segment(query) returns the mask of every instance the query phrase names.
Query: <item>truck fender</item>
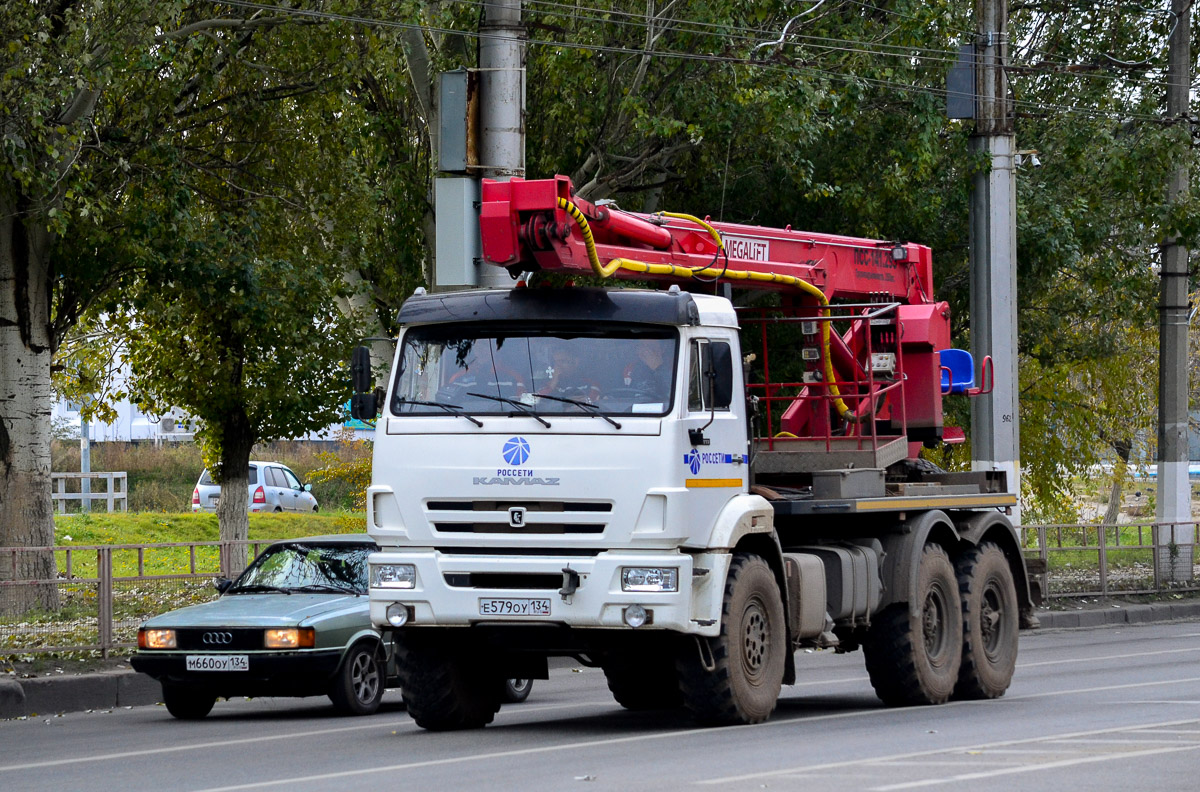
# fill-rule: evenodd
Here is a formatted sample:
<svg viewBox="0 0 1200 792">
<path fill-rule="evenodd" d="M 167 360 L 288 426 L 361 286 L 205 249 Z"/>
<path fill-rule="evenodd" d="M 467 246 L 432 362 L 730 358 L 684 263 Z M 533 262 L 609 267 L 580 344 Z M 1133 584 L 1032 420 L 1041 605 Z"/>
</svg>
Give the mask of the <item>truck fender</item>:
<svg viewBox="0 0 1200 792">
<path fill-rule="evenodd" d="M 713 552 L 720 549 L 731 550 L 736 547 L 743 537 L 755 534 L 774 534 L 774 510 L 768 501 L 760 495 L 740 494 L 727 501 L 714 522 L 705 548 Z"/>
<path fill-rule="evenodd" d="M 932 541 L 945 547 L 951 553 L 959 541 L 958 532 L 950 518 L 940 510 L 924 512 L 899 524 L 893 532 L 880 538 L 884 549 L 884 557 L 881 572 L 883 587 L 880 608 L 896 603 L 910 602 L 911 592 L 917 588 L 918 563 L 926 543 Z"/>
<path fill-rule="evenodd" d="M 1015 584 L 1019 608 L 1024 621 L 1033 616 L 1034 606 L 1029 580 L 1021 549 L 1021 543 L 1017 530 L 1006 516 L 998 512 L 974 512 L 955 522 L 962 542 L 976 546 L 986 541 L 996 543 L 1003 551 L 1008 561 Z"/>
<path fill-rule="evenodd" d="M 774 529 L 774 509 L 767 500 L 758 495 L 742 494 L 731 499 L 722 509 L 714 523 L 708 544 L 711 551 L 738 551 L 757 554 L 765 560 L 773 572 L 782 598 L 786 626 L 789 622 L 787 584 L 781 547 Z M 794 655 L 790 650 L 785 656 L 784 684 L 792 684 L 795 680 Z M 789 633 L 786 638 L 789 647 L 792 643 L 792 637 Z M 724 580 L 720 588 L 724 591 Z"/>
</svg>

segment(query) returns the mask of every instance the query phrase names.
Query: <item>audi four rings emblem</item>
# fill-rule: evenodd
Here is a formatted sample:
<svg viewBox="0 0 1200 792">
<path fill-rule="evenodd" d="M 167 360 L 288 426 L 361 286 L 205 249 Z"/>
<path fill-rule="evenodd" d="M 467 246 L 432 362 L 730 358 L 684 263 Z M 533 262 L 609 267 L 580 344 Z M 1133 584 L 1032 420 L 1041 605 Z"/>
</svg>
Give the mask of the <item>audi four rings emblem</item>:
<svg viewBox="0 0 1200 792">
<path fill-rule="evenodd" d="M 232 633 L 228 632 L 205 632 L 202 637 L 202 643 L 206 645 L 227 645 L 232 643 L 233 637 Z"/>
</svg>

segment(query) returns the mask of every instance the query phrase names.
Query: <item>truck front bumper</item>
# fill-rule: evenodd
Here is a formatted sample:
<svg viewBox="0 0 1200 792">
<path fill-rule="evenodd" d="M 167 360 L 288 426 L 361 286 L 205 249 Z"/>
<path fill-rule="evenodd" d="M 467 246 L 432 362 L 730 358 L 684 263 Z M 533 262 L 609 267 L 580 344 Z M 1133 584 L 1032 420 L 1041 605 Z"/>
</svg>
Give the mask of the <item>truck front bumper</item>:
<svg viewBox="0 0 1200 792">
<path fill-rule="evenodd" d="M 372 576 L 370 607 L 372 623 L 388 630 L 387 608 L 395 603 L 407 607 L 411 626 L 466 626 L 482 624 L 552 624 L 584 628 L 632 629 L 626 621 L 626 610 L 640 605 L 649 615 L 641 629 L 664 630 L 688 634 L 715 636 L 719 632 L 723 587 L 730 560 L 729 554 L 692 554 L 676 551 L 604 551 L 594 556 L 465 555 L 444 553 L 431 549 L 385 549 L 370 556 L 370 565 L 412 565 L 417 570 L 412 588 L 379 587 Z M 622 570 L 630 567 L 676 569 L 677 591 L 623 591 Z M 512 602 L 512 611 L 495 615 L 496 602 Z M 531 613 L 517 613 L 528 601 Z"/>
</svg>

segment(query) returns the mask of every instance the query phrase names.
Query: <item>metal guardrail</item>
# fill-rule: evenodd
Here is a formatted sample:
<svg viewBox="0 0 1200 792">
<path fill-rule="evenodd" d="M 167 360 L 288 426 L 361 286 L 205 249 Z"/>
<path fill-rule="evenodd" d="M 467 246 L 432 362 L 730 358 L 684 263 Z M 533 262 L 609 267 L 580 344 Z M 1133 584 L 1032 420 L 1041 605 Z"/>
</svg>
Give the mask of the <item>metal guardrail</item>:
<svg viewBox="0 0 1200 792">
<path fill-rule="evenodd" d="M 94 651 L 106 657 L 112 650 L 135 647 L 137 627 L 149 617 L 180 607 L 207 601 L 218 596 L 211 582 L 223 574 L 234 546 L 246 546 L 254 557 L 271 540 L 245 540 L 129 545 L 84 545 L 34 548 L 0 548 L 0 655 Z M 57 577 L 28 577 L 18 579 L 17 570 L 29 570 L 52 554 Z M 188 570 L 169 574 L 146 574 L 148 558 L 156 561 L 152 566 Z"/>
<path fill-rule="evenodd" d="M 1123 524 L 1069 524 L 1026 526 L 1020 528 L 1021 537 L 1031 575 L 1038 578 L 1045 598 L 1156 594 L 1200 590 L 1200 557 L 1193 556 L 1192 582 L 1180 583 L 1169 581 L 1163 554 L 1171 552 L 1169 545 L 1159 546 L 1160 533 L 1179 525 L 1186 526 L 1194 552 L 1200 541 L 1200 530 L 1195 522 L 1172 524 L 1146 522 Z"/>
<path fill-rule="evenodd" d="M 207 601 L 217 596 L 211 580 L 225 573 L 234 547 L 245 546 L 254 557 L 270 540 L 247 540 L 149 544 L 72 546 L 32 548 L 0 548 L 0 655 L 87 651 L 110 652 L 135 646 L 137 627 L 147 618 L 186 605 Z M 1124 525 L 1065 525 L 1023 526 L 1020 531 L 1031 574 L 1047 599 L 1124 594 L 1154 594 L 1200 590 L 1200 564 L 1191 583 L 1182 586 L 1163 580 L 1157 540 L 1162 524 L 1143 523 Z M 47 562 L 52 554 L 57 577 L 38 577 L 27 574 L 40 561 Z M 152 567 L 188 570 L 169 574 L 146 574 L 148 559 L 153 559 Z M 1200 534 L 1195 523 L 1189 523 L 1194 548 L 1200 544 Z"/>
<path fill-rule="evenodd" d="M 92 472 L 88 473 L 72 472 L 51 473 L 52 489 L 52 501 L 57 504 L 57 511 L 61 514 L 66 513 L 68 501 L 78 501 L 84 506 L 90 507 L 94 501 L 104 501 L 108 512 L 113 512 L 119 504 L 120 511 L 128 511 L 128 487 L 127 472 Z M 91 492 L 92 482 L 105 482 L 105 490 L 101 492 Z M 72 491 L 68 491 L 68 482 L 75 482 Z M 84 491 L 84 482 L 88 483 L 87 492 Z"/>
</svg>

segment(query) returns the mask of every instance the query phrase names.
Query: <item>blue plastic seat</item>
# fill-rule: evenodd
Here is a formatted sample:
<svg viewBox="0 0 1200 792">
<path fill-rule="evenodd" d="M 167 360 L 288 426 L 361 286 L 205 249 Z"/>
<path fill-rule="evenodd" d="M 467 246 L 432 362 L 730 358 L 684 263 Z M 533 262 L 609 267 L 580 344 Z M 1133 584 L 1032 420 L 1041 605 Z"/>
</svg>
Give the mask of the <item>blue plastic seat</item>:
<svg viewBox="0 0 1200 792">
<path fill-rule="evenodd" d="M 963 394 L 975 388 L 975 371 L 973 359 L 969 351 L 957 349 L 945 349 L 940 351 L 941 381 L 941 388 L 943 393 L 954 394 Z"/>
</svg>

